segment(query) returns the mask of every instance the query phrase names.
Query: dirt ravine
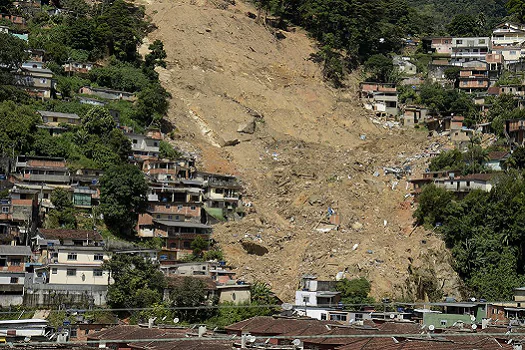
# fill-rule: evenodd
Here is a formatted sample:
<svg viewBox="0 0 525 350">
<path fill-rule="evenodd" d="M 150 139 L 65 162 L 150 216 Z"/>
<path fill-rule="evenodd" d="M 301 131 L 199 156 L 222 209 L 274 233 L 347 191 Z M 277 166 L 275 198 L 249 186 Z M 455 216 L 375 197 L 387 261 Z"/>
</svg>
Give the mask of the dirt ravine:
<svg viewBox="0 0 525 350">
<path fill-rule="evenodd" d="M 430 232 L 420 229 L 413 230 L 410 203 L 403 200 L 407 192 L 405 179 L 398 181 L 382 172 L 382 166 L 402 165 L 406 158 L 422 152 L 431 141 L 420 131 L 388 130 L 371 122 L 368 114 L 357 101 L 357 84 L 352 77 L 346 90 L 334 90 L 322 81 L 320 67 L 308 58 L 315 50 L 315 43 L 299 28 L 292 32 L 284 32 L 285 39 L 277 39 L 273 29 L 245 15 L 249 11 L 257 13 L 249 4 L 237 1 L 235 5 L 217 0 L 150 0 L 145 7 L 158 29 L 149 35 L 142 49 L 155 39 L 161 39 L 166 47 L 168 68 L 159 70 L 162 83 L 172 95 L 169 119 L 176 128 L 176 144 L 183 149 L 197 154 L 199 163 L 205 170 L 238 175 L 245 185 L 244 201 L 251 203 L 250 212 L 243 221 L 216 225 L 213 238 L 220 243 L 230 264 L 235 267 L 240 278 L 267 281 L 283 300 L 292 301 L 301 275 L 311 273 L 321 278 L 334 278 L 339 271 L 351 278 L 363 275 L 373 282 L 373 296 L 403 299 L 423 298 L 425 286 L 441 290 L 446 294 L 457 295 L 460 282 L 450 266 L 450 258 L 441 240 Z M 341 216 L 339 230 L 324 232 L 317 224 L 324 222 L 329 206 Z M 255 133 L 239 133 L 238 129 L 255 121 Z M 414 171 L 423 171 L 425 159 L 412 163 Z"/>
</svg>

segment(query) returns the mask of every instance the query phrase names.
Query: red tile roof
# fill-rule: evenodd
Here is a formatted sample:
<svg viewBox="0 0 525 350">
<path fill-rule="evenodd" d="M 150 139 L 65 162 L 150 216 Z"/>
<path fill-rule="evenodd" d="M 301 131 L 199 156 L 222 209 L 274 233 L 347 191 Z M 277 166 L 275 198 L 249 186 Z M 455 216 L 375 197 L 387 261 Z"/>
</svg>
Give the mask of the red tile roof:
<svg viewBox="0 0 525 350">
<path fill-rule="evenodd" d="M 84 240 L 88 239 L 91 240 L 102 241 L 103 237 L 97 232 L 93 230 L 81 230 L 59 229 L 39 229 L 40 234 L 46 239 L 52 240 L 55 239 L 62 240 L 66 239 L 79 240 Z"/>
<path fill-rule="evenodd" d="M 491 160 L 500 160 L 506 157 L 510 153 L 507 151 L 495 151 L 493 152 L 489 152 L 488 154 L 488 158 Z"/>
</svg>

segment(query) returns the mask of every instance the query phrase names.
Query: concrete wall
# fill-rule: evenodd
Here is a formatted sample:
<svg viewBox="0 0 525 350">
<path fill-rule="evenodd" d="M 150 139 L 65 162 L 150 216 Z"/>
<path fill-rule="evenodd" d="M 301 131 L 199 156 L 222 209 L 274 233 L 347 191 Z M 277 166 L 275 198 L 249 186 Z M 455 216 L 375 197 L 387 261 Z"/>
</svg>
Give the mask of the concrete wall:
<svg viewBox="0 0 525 350">
<path fill-rule="evenodd" d="M 107 296 L 107 286 L 88 286 L 76 285 L 54 284 L 32 284 L 27 287 L 25 293 L 23 300 L 24 305 L 29 307 L 42 306 L 56 306 L 64 304 L 69 305 L 87 305 L 92 304 L 98 306 L 105 305 Z"/>
<path fill-rule="evenodd" d="M 22 294 L 16 295 L 18 294 L 0 294 L 0 306 L 2 307 L 6 307 L 20 305 L 23 303 L 23 298 L 24 298 Z"/>
</svg>

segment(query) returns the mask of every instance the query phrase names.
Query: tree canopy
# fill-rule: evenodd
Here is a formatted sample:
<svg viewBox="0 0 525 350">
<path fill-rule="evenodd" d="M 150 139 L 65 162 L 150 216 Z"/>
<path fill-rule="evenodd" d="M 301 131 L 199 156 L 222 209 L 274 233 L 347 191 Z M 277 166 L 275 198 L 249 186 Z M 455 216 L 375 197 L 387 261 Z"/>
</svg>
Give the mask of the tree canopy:
<svg viewBox="0 0 525 350">
<path fill-rule="evenodd" d="M 103 214 L 106 225 L 115 233 L 121 236 L 133 237 L 136 221 L 136 215 L 145 211 L 147 201 L 146 196 L 148 187 L 143 174 L 136 166 L 129 164 L 111 166 L 100 179 L 100 190 L 101 194 L 100 207 Z"/>
</svg>

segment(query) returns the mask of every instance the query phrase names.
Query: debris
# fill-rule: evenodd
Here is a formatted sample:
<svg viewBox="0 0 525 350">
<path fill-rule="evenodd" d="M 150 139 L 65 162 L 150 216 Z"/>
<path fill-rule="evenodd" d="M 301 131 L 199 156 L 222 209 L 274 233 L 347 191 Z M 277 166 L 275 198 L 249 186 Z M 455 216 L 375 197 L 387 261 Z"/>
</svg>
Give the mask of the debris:
<svg viewBox="0 0 525 350">
<path fill-rule="evenodd" d="M 255 120 L 253 120 L 244 124 L 239 125 L 237 132 L 241 133 L 252 134 L 254 133 L 256 129 L 256 125 Z"/>
<path fill-rule="evenodd" d="M 275 36 L 278 40 L 282 40 L 287 38 L 286 37 L 282 31 L 276 31 Z"/>
<path fill-rule="evenodd" d="M 373 254 L 373 251 L 371 250 L 367 250 L 368 255 L 369 254 Z"/>
<path fill-rule="evenodd" d="M 337 226 L 336 225 L 326 224 L 319 224 L 317 228 L 315 230 L 321 233 L 325 233 L 329 232 L 333 230 L 337 230 Z"/>
<path fill-rule="evenodd" d="M 394 190 L 395 190 L 396 186 L 397 188 L 398 182 L 399 181 L 394 181 L 392 184 L 391 189 Z"/>
<path fill-rule="evenodd" d="M 240 140 L 235 138 L 235 139 L 224 140 L 223 144 L 222 142 L 222 147 L 234 146 L 240 143 Z"/>
<path fill-rule="evenodd" d="M 385 221 L 383 223 L 385 228 L 387 225 L 387 220 L 383 220 Z"/>
<path fill-rule="evenodd" d="M 359 244 L 355 243 L 357 244 L 353 244 L 355 245 L 352 247 L 353 252 L 354 251 L 358 248 Z"/>
<path fill-rule="evenodd" d="M 379 177 L 380 174 L 379 171 L 375 171 L 373 174 L 374 177 Z"/>
<path fill-rule="evenodd" d="M 366 134 L 362 134 L 361 136 L 360 134 L 360 139 L 364 141 L 365 139 L 366 141 Z"/>
<path fill-rule="evenodd" d="M 359 223 L 360 222 L 356 222 L 354 223 L 353 223 L 351 227 L 355 230 L 359 230 L 363 228 L 363 224 Z"/>
<path fill-rule="evenodd" d="M 257 16 L 256 14 L 251 12 L 247 12 L 246 14 L 249 18 L 254 19 L 258 18 L 257 17 Z"/>
<path fill-rule="evenodd" d="M 265 247 L 260 245 L 253 242 L 242 241 L 241 244 L 244 249 L 248 254 L 262 256 L 268 253 L 270 251 Z"/>
</svg>

